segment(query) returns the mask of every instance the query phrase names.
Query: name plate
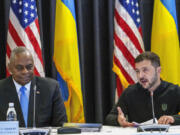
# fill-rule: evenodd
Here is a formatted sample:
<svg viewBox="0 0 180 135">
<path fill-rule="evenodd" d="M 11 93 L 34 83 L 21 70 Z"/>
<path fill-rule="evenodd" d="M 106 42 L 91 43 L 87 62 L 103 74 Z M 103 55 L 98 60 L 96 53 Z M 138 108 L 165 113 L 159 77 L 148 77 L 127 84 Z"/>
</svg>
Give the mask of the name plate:
<svg viewBox="0 0 180 135">
<path fill-rule="evenodd" d="M 48 128 L 27 128 L 23 129 L 20 129 L 20 134 L 23 135 L 49 135 L 50 133 L 50 129 Z"/>
<path fill-rule="evenodd" d="M 18 121 L 0 121 L 0 135 L 19 135 L 19 125 Z"/>
<path fill-rule="evenodd" d="M 138 132 L 140 133 L 131 134 L 134 135 L 180 135 L 179 133 L 175 133 L 163 132 Z"/>
</svg>

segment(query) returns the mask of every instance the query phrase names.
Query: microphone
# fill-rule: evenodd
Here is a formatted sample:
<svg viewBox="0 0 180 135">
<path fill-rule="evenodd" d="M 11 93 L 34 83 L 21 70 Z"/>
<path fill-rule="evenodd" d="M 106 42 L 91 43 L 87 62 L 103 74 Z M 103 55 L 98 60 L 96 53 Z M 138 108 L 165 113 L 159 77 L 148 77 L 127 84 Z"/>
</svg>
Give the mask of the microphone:
<svg viewBox="0 0 180 135">
<path fill-rule="evenodd" d="M 137 129 L 137 132 L 142 132 L 151 131 L 151 132 L 153 131 L 157 131 L 162 132 L 160 131 L 168 132 L 168 130 L 170 126 L 171 125 L 159 124 L 157 122 L 155 116 L 154 107 L 153 92 L 154 91 L 150 91 L 151 100 L 152 110 L 153 124 L 144 125 L 140 125 Z"/>
<path fill-rule="evenodd" d="M 36 128 L 36 124 L 35 120 L 36 114 L 36 92 L 37 88 L 35 84 L 33 91 L 34 89 L 34 94 L 33 92 L 34 96 L 33 109 L 33 128 Z"/>
<path fill-rule="evenodd" d="M 150 91 L 151 100 L 152 110 L 153 122 L 153 124 L 156 124 L 157 123 L 156 120 L 155 116 L 154 107 L 153 95 L 153 91 Z"/>
</svg>

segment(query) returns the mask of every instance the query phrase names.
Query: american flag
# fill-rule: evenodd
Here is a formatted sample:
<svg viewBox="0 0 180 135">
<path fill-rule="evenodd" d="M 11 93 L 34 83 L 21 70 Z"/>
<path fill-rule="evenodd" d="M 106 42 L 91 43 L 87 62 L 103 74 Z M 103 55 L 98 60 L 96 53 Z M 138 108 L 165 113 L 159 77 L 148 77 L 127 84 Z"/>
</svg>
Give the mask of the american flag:
<svg viewBox="0 0 180 135">
<path fill-rule="evenodd" d="M 36 0 L 11 0 L 11 4 L 10 8 L 9 17 L 8 32 L 7 36 L 6 55 L 6 66 L 9 62 L 10 54 L 12 50 L 18 46 L 23 46 L 29 49 L 33 55 L 35 68 L 34 71 L 36 75 L 41 76 L 45 76 L 44 70 L 43 67 L 43 61 L 41 49 L 40 32 L 38 20 L 37 9 L 36 4 Z M 7 70 L 7 75 L 9 75 L 9 73 Z"/>
<path fill-rule="evenodd" d="M 125 88 L 130 84 L 137 82 L 136 74 L 134 69 L 135 65 L 134 60 L 139 54 L 143 52 L 144 48 L 142 37 L 142 33 L 140 16 L 139 5 L 138 0 L 116 0 L 115 3 L 115 8 L 114 15 L 115 13 L 114 20 L 114 49 L 113 66 L 113 70 L 116 74 L 117 75 L 116 79 L 117 85 L 117 92 L 119 97 L 122 92 L 123 88 Z"/>
</svg>

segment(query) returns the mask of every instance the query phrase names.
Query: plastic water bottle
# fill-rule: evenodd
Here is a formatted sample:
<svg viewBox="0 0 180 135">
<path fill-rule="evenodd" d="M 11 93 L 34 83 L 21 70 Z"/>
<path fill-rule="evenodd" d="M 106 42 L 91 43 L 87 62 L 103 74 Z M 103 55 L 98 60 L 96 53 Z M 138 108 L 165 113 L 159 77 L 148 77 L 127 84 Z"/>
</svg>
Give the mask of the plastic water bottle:
<svg viewBox="0 0 180 135">
<path fill-rule="evenodd" d="M 6 117 L 7 121 L 16 121 L 17 119 L 17 117 L 16 112 L 14 107 L 14 103 L 9 103 L 9 107 L 7 111 L 7 119 Z"/>
</svg>

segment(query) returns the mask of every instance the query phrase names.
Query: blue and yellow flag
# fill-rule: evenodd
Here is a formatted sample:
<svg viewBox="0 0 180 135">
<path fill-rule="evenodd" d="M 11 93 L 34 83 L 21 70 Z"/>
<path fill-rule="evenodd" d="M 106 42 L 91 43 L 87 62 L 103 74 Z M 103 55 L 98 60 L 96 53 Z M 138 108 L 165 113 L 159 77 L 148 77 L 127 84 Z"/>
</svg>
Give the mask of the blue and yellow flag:
<svg viewBox="0 0 180 135">
<path fill-rule="evenodd" d="M 58 72 L 57 76 L 57 80 L 59 81 L 62 92 L 62 96 L 63 96 L 67 114 L 68 120 L 68 122 L 83 122 L 85 121 L 84 117 L 83 102 L 81 87 L 80 69 L 77 39 L 76 21 L 75 10 L 74 0 L 56 0 L 56 12 L 55 31 L 54 52 L 54 61 Z"/>
<path fill-rule="evenodd" d="M 175 83 L 180 85 L 180 52 L 179 45 L 178 32 L 178 28 L 176 12 L 176 7 L 175 0 L 154 0 L 153 22 L 152 26 L 151 45 L 151 51 L 154 52 L 160 56 L 162 70 L 161 75 L 162 79 L 166 80 L 167 81 Z"/>
</svg>

